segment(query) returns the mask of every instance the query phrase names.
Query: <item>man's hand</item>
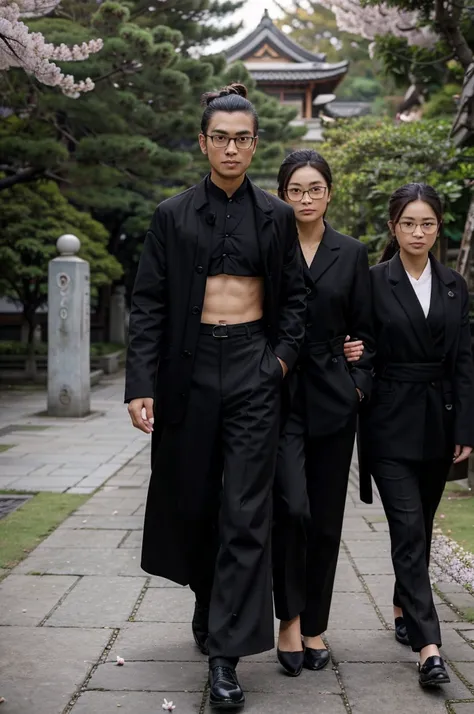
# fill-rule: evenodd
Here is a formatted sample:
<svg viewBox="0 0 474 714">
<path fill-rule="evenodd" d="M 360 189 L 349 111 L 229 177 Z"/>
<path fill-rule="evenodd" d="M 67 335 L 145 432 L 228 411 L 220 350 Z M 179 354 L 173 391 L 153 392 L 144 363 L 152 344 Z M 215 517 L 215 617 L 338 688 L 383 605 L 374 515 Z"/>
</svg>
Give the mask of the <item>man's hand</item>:
<svg viewBox="0 0 474 714">
<path fill-rule="evenodd" d="M 348 363 L 349 362 L 355 362 L 359 361 L 363 354 L 364 350 L 364 346 L 363 341 L 357 340 L 351 341 L 351 337 L 349 335 L 345 337 L 344 351 L 344 355 Z"/>
<path fill-rule="evenodd" d="M 153 412 L 153 408 L 154 400 L 151 398 L 138 398 L 130 401 L 128 408 L 129 413 L 134 427 L 148 434 L 153 432 L 153 425 L 154 421 Z"/>
<path fill-rule="evenodd" d="M 285 377 L 288 371 L 288 367 L 285 362 L 278 357 L 277 358 L 282 368 L 283 372 L 283 378 Z"/>
<path fill-rule="evenodd" d="M 472 452 L 472 447 L 466 446 L 456 445 L 454 454 L 453 463 L 455 464 L 460 463 L 465 460 L 469 458 L 469 457 Z"/>
</svg>

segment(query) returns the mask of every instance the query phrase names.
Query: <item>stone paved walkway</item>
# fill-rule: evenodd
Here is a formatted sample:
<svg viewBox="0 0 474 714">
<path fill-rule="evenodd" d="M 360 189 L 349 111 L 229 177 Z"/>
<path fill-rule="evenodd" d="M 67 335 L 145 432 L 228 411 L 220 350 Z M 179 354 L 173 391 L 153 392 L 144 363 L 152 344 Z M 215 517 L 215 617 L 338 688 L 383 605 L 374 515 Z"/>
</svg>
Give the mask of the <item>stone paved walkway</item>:
<svg viewBox="0 0 474 714">
<path fill-rule="evenodd" d="M 120 375 L 104 380 L 92 390 L 91 415 L 82 419 L 64 419 L 37 416 L 46 409 L 46 392 L 42 390 L 35 391 L 21 390 L 0 390 L 0 489 L 86 493 L 93 492 L 143 449 L 147 442 L 147 437 L 131 427 L 123 401 L 124 375 Z M 2 446 L 14 446 L 3 452 Z"/>
<path fill-rule="evenodd" d="M 176 704 L 175 714 L 209 714 L 206 686 L 206 662 L 193 645 L 190 631 L 193 597 L 189 590 L 144 574 L 139 567 L 142 519 L 149 471 L 148 447 L 108 480 L 107 484 L 45 541 L 0 584 L 0 692 L 7 700 L 1 707 L 1 714 L 136 714 L 159 714 L 164 697 Z M 248 698 L 245 712 L 256 714 L 427 714 L 474 714 L 474 625 L 461 621 L 455 610 L 436 597 L 445 639 L 444 654 L 451 670 L 452 684 L 437 692 L 423 693 L 417 683 L 414 654 L 394 641 L 390 602 L 393 581 L 386 524 L 379 504 L 369 508 L 358 503 L 354 475 L 351 484 L 328 639 L 334 666 L 318 674 L 305 671 L 299 679 L 287 678 L 278 668 L 274 651 L 242 661 L 238 670 Z M 448 601 L 467 596 L 455 586 L 443 586 Z M 117 655 L 125 658 L 125 666 L 116 666 Z"/>
</svg>

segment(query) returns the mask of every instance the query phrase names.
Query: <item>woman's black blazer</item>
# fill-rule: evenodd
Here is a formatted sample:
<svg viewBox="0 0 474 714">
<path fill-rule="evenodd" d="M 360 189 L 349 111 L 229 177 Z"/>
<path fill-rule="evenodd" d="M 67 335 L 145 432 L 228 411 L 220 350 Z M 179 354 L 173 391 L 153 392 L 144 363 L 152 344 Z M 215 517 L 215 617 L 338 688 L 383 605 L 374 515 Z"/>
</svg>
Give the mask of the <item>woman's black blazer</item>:
<svg viewBox="0 0 474 714">
<path fill-rule="evenodd" d="M 391 260 L 373 267 L 370 271 L 376 342 L 375 376 L 371 402 L 364 408 L 360 423 L 359 455 L 362 500 L 370 503 L 372 499 L 370 472 L 373 461 L 381 458 L 413 460 L 417 461 L 452 457 L 455 444 L 474 446 L 474 368 L 469 321 L 469 296 L 466 282 L 457 272 L 439 263 L 431 254 L 432 286 L 430 311 L 426 319 L 398 253 Z"/>
</svg>

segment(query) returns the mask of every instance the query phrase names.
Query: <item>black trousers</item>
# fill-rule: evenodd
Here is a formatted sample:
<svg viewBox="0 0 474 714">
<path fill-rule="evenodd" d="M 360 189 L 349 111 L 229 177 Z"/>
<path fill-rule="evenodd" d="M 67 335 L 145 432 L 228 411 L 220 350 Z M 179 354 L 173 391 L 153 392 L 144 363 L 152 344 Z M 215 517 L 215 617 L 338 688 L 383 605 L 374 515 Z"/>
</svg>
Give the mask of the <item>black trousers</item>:
<svg viewBox="0 0 474 714">
<path fill-rule="evenodd" d="M 186 541 L 191 569 L 190 585 L 201 604 L 209 604 L 209 657 L 233 658 L 265 651 L 274 648 L 271 558 L 272 493 L 276 460 L 280 415 L 280 396 L 283 373 L 281 365 L 268 344 L 261 322 L 224 327 L 201 326 L 187 411 L 183 422 L 168 431 L 166 438 L 172 441 L 177 464 L 175 472 L 183 482 L 179 484 L 180 501 L 179 509 L 187 525 Z"/>
<path fill-rule="evenodd" d="M 431 644 L 441 646 L 440 625 L 434 604 L 428 568 L 434 517 L 445 486 L 450 467 L 450 459 L 419 462 L 405 460 L 379 459 L 372 464 L 371 469 L 381 497 L 389 525 L 393 566 L 396 578 L 393 604 L 402 609 L 412 650 L 418 652 L 424 647 Z"/>
<path fill-rule="evenodd" d="M 281 620 L 290 620 L 300 614 L 303 636 L 312 637 L 322 634 L 327 628 L 341 537 L 350 465 L 353 451 L 356 425 L 355 415 L 342 430 L 324 437 L 309 437 L 306 432 L 304 414 L 292 413 L 279 444 L 274 494 L 273 565 L 274 591 L 276 616 Z"/>
</svg>

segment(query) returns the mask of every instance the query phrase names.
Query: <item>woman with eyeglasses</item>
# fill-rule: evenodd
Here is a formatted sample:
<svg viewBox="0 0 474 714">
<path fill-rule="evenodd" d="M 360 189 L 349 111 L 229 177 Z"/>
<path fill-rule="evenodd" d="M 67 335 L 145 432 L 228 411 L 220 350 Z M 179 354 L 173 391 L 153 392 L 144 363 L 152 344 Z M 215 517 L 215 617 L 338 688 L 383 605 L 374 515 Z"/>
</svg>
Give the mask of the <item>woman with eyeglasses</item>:
<svg viewBox="0 0 474 714">
<path fill-rule="evenodd" d="M 424 688 L 449 682 L 449 677 L 439 651 L 441 640 L 439 621 L 433 601 L 429 572 L 429 560 L 434 516 L 442 495 L 451 464 L 467 460 L 474 445 L 474 374 L 469 323 L 469 297 L 465 280 L 453 270 L 440 264 L 430 252 L 441 230 L 443 219 L 441 199 L 432 187 L 422 184 L 408 184 L 395 191 L 389 202 L 389 226 L 392 236 L 379 264 L 370 270 L 376 339 L 375 379 L 372 398 L 361 416 L 361 497 L 368 503 L 372 502 L 370 473 L 376 482 L 388 520 L 396 581 L 393 600 L 396 639 L 419 654 L 419 681 Z"/>
<path fill-rule="evenodd" d="M 368 397 L 371 389 L 372 327 L 370 285 L 367 249 L 361 242 L 338 232 L 324 219 L 331 199 L 332 177 L 328 162 L 314 150 L 292 152 L 283 162 L 278 177 L 278 194 L 294 209 L 302 254 L 308 303 L 304 343 L 296 370 L 291 377 L 292 407 L 280 441 L 274 496 L 274 535 L 273 544 L 275 614 L 281 620 L 278 648 L 279 662 L 290 675 L 298 676 L 304 666 L 313 671 L 328 665 L 329 657 L 322 635 L 327 627 L 341 536 L 350 465 L 352 457 L 359 403 Z"/>
</svg>

